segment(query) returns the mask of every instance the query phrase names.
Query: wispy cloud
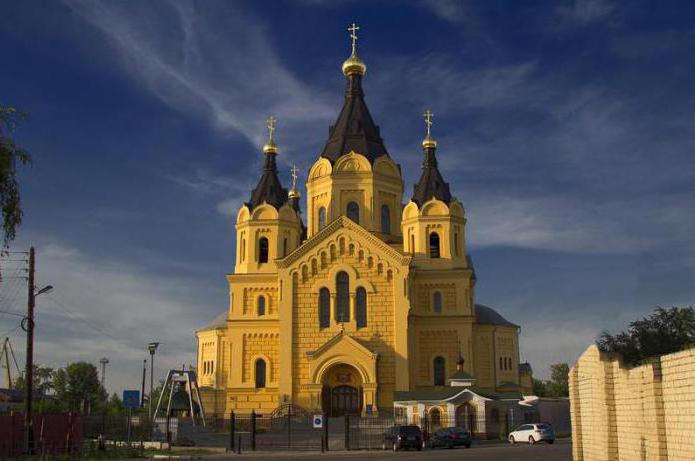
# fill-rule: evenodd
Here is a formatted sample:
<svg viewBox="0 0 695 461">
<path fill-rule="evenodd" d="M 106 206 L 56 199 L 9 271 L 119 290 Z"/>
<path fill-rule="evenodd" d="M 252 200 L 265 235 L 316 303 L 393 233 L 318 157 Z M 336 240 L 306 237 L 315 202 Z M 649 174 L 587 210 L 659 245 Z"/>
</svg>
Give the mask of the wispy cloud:
<svg viewBox="0 0 695 461">
<path fill-rule="evenodd" d="M 586 24 L 602 20 L 610 16 L 617 6 L 611 1 L 607 0 L 572 0 L 570 5 L 565 5 L 558 8 L 558 12 L 563 18 L 579 24 Z"/>
<path fill-rule="evenodd" d="M 78 248 L 60 243 L 47 243 L 37 248 L 39 259 L 39 284 L 49 283 L 55 287 L 54 292 L 37 297 L 36 360 L 43 365 L 62 367 L 71 361 L 86 361 L 96 364 L 103 355 L 111 360 L 107 372 L 108 387 L 113 391 L 124 388 L 140 388 L 134 380 L 146 355 L 145 345 L 149 341 L 158 340 L 163 343 L 157 355 L 157 378 L 163 378 L 163 370 L 189 363 L 195 358 L 195 341 L 191 329 L 204 326 L 201 322 L 205 322 L 226 309 L 224 303 L 214 308 L 217 290 L 207 291 L 208 283 L 190 276 L 161 275 L 149 272 L 145 268 L 102 257 L 97 259 L 81 252 Z"/>
<path fill-rule="evenodd" d="M 143 87 L 165 103 L 179 111 L 205 117 L 221 132 L 238 132 L 254 145 L 261 145 L 264 138 L 265 118 L 272 113 L 280 120 L 280 137 L 287 151 L 299 150 L 307 145 L 300 134 L 306 124 L 325 122 L 333 115 L 334 109 L 316 89 L 310 89 L 283 66 L 266 39 L 268 31 L 260 19 L 236 5 L 226 4 L 222 10 L 208 11 L 204 4 L 192 2 L 124 3 L 66 0 L 67 4 L 81 17 L 108 37 L 126 69 Z"/>
</svg>

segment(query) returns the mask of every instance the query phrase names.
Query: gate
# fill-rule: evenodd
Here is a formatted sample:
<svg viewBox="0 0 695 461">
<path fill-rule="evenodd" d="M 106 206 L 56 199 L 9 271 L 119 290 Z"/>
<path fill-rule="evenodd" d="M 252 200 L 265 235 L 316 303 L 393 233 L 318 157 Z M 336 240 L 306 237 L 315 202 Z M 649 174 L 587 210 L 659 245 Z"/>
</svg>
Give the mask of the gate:
<svg viewBox="0 0 695 461">
<path fill-rule="evenodd" d="M 322 449 L 323 441 L 323 429 L 313 427 L 313 416 L 307 412 L 293 405 L 283 405 L 267 416 L 256 416 L 255 427 L 255 449 L 260 450 L 271 450 L 275 449 L 290 450 L 309 450 L 318 451 Z"/>
</svg>

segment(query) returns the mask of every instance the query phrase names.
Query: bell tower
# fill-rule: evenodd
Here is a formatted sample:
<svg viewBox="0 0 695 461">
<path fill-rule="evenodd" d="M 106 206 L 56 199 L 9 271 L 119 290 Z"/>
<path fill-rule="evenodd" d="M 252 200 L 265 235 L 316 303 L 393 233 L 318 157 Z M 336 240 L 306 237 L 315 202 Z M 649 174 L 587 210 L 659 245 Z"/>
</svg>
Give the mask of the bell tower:
<svg viewBox="0 0 695 461">
<path fill-rule="evenodd" d="M 375 123 L 366 105 L 362 83 L 367 67 L 357 53 L 357 27 L 354 23 L 349 29 L 352 45 L 352 52 L 341 68 L 346 80 L 346 87 L 344 104 L 335 122 L 329 129 L 329 137 L 321 154 L 310 170 L 307 182 L 308 219 L 307 236 L 311 237 L 336 218 L 345 215 L 366 229 L 381 236 L 385 240 L 396 240 L 400 234 L 399 223 L 403 186 L 399 165 L 390 158 L 380 134 L 379 128 Z"/>
<path fill-rule="evenodd" d="M 263 172 L 257 186 L 252 192 L 250 200 L 241 207 L 237 215 L 237 253 L 235 273 L 276 272 L 273 260 L 283 258 L 300 245 L 303 227 L 299 207 L 299 194 L 294 186 L 290 192 L 283 188 L 279 180 L 276 161 L 278 150 L 274 137 L 276 119 L 272 116 L 268 118 L 268 141 L 263 148 L 265 158 Z M 296 168 L 293 173 L 296 179 Z"/>
<path fill-rule="evenodd" d="M 404 252 L 412 254 L 415 260 L 426 261 L 431 265 L 464 267 L 467 265 L 465 243 L 465 212 L 461 203 L 450 193 L 449 184 L 445 182 L 438 168 L 436 156 L 437 142 L 431 135 L 434 114 L 429 110 L 424 114 L 426 126 L 426 135 L 422 142 L 424 154 L 421 177 L 415 186 L 412 198 L 402 211 L 402 227 Z"/>
</svg>

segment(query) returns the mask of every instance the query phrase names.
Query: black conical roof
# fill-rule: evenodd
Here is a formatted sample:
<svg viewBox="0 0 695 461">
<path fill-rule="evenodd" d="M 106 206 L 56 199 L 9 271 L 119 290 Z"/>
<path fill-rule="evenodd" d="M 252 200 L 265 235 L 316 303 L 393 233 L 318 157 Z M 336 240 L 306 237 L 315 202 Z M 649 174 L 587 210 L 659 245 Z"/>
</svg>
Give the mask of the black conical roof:
<svg viewBox="0 0 695 461">
<path fill-rule="evenodd" d="M 361 84 L 362 75 L 358 74 L 347 75 L 347 86 L 344 105 L 334 125 L 330 127 L 328 140 L 321 155 L 334 163 L 341 156 L 353 151 L 362 154 L 372 162 L 377 158 L 388 153 L 381 138 L 379 127 L 374 123 L 366 104 Z"/>
<path fill-rule="evenodd" d="M 253 209 L 264 202 L 268 203 L 278 209 L 288 201 L 288 191 L 282 187 L 277 173 L 276 154 L 272 152 L 267 152 L 265 161 L 263 173 L 256 187 L 252 192 L 251 198 L 247 204 L 249 208 Z"/>
<path fill-rule="evenodd" d="M 452 198 L 449 187 L 449 183 L 445 182 L 438 168 L 435 152 L 435 147 L 426 147 L 424 150 L 424 157 L 421 176 L 418 182 L 414 187 L 414 192 L 412 200 L 421 206 L 427 201 L 434 197 L 448 204 L 451 202 Z"/>
</svg>

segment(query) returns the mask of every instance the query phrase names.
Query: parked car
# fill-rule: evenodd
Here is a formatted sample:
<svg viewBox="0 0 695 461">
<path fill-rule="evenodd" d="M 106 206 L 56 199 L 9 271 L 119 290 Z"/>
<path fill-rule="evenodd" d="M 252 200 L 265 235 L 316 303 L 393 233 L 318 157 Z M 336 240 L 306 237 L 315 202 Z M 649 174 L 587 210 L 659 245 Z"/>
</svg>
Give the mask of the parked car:
<svg viewBox="0 0 695 461">
<path fill-rule="evenodd" d="M 528 442 L 529 444 L 533 444 L 537 442 L 544 441 L 550 444 L 554 443 L 555 437 L 551 424 L 546 423 L 535 423 L 531 424 L 525 424 L 520 426 L 510 433 L 507 440 L 512 444 L 519 442 Z"/>
<path fill-rule="evenodd" d="M 448 428 L 443 428 L 436 431 L 429 439 L 429 446 L 432 448 L 453 448 L 457 446 L 465 446 L 466 448 L 470 448 L 472 441 L 471 433 L 465 429 L 460 427 L 450 427 Z"/>
<path fill-rule="evenodd" d="M 414 448 L 418 450 L 422 450 L 423 438 L 422 432 L 419 427 L 414 425 L 407 425 L 403 426 L 395 426 L 390 428 L 384 435 L 382 443 L 382 449 L 392 448 L 395 451 L 406 448 Z"/>
</svg>

